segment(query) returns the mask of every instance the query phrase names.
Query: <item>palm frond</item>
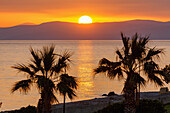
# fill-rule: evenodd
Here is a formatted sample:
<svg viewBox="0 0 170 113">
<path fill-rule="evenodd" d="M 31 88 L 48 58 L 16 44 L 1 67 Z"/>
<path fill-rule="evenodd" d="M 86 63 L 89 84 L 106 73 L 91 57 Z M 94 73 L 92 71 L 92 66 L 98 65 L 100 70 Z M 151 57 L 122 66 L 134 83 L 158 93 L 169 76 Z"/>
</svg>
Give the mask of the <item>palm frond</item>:
<svg viewBox="0 0 170 113">
<path fill-rule="evenodd" d="M 139 75 L 140 74 L 135 72 L 134 74 L 136 83 L 142 85 L 144 87 L 146 85 L 146 81 L 143 77 Z"/>
<path fill-rule="evenodd" d="M 70 76 L 67 74 L 63 74 L 61 75 L 60 76 L 60 81 L 64 83 L 70 87 L 74 89 L 77 89 L 78 86 L 76 77 Z"/>
<path fill-rule="evenodd" d="M 35 68 L 36 67 L 39 69 L 41 67 L 41 63 L 42 59 L 40 53 L 39 55 L 38 49 L 36 52 L 31 46 L 30 48 L 30 52 L 32 56 L 32 57 L 31 61 L 35 64 Z"/>
<path fill-rule="evenodd" d="M 29 67 L 32 68 L 33 72 L 36 73 L 40 70 L 40 69 L 32 64 L 29 64 Z"/>
<path fill-rule="evenodd" d="M 63 82 L 59 82 L 57 85 L 57 89 L 61 95 L 69 95 L 67 96 L 71 99 L 73 99 L 74 95 L 75 97 L 76 95 L 73 89 L 67 85 Z"/>
<path fill-rule="evenodd" d="M 49 92 L 51 100 L 50 98 L 51 101 L 49 102 L 52 104 L 56 102 L 59 103 L 59 102 L 56 96 L 55 96 L 53 91 L 51 91 Z"/>
<path fill-rule="evenodd" d="M 154 62 L 155 61 L 151 61 L 149 62 L 145 62 L 144 65 L 144 72 L 147 74 L 153 73 L 154 71 L 159 70 L 159 65 Z"/>
<path fill-rule="evenodd" d="M 62 54 L 64 55 L 58 55 L 59 57 L 57 62 L 54 66 L 52 70 L 56 73 L 58 74 L 59 73 L 64 72 L 69 69 L 70 65 L 68 64 L 73 61 L 71 59 L 72 54 L 68 51 L 66 51 Z"/>
<path fill-rule="evenodd" d="M 140 60 L 141 57 L 142 59 L 142 55 L 146 54 L 146 45 L 148 42 L 148 38 L 150 37 L 142 37 L 138 34 L 137 33 L 133 36 L 131 44 L 131 49 L 132 55 L 135 59 L 136 58 Z"/>
<path fill-rule="evenodd" d="M 106 76 L 111 79 L 113 79 L 117 76 L 119 80 L 123 78 L 123 76 L 122 69 L 120 67 L 115 69 L 113 68 L 112 68 L 106 72 Z"/>
<path fill-rule="evenodd" d="M 161 57 L 158 55 L 163 54 L 164 54 L 164 49 L 156 49 L 155 47 L 151 49 L 149 49 L 149 50 L 145 58 L 144 58 L 146 61 L 151 60 L 154 58 L 160 59 L 159 58 Z"/>
<path fill-rule="evenodd" d="M 35 73 L 31 71 L 29 67 L 24 64 L 18 64 L 14 66 L 11 67 L 15 69 L 16 69 L 20 72 L 24 72 L 31 76 L 32 77 Z"/>
<path fill-rule="evenodd" d="M 99 62 L 99 66 L 106 66 L 110 67 L 115 68 L 121 65 L 121 62 L 112 62 L 105 58 L 101 59 Z"/>
<path fill-rule="evenodd" d="M 145 36 L 147 37 L 140 38 L 139 43 L 142 47 L 146 46 L 146 45 L 149 41 L 149 36 Z"/>
<path fill-rule="evenodd" d="M 123 56 L 119 50 L 116 50 L 116 51 L 117 54 L 122 61 L 123 57 Z"/>
<path fill-rule="evenodd" d="M 154 74 L 153 74 L 149 76 L 148 76 L 150 81 L 155 83 L 157 87 L 158 86 L 163 86 L 164 84 L 161 79 Z"/>
<path fill-rule="evenodd" d="M 44 77 L 46 76 L 36 75 L 37 81 L 36 80 L 37 86 L 38 87 L 36 88 L 41 89 L 45 87 L 45 85 L 49 85 L 47 86 L 51 89 L 55 89 L 55 85 L 53 81 L 51 79 Z"/>
<path fill-rule="evenodd" d="M 71 101 L 74 97 L 78 96 L 76 95 L 74 90 L 70 88 L 69 90 L 68 88 L 68 92 L 66 93 L 68 96 L 70 100 L 71 98 Z"/>
<path fill-rule="evenodd" d="M 123 71 L 121 67 L 120 67 L 116 69 L 117 73 L 118 77 L 117 75 L 118 79 L 119 80 L 120 80 L 124 78 L 123 73 Z"/>
<path fill-rule="evenodd" d="M 94 69 L 94 75 L 101 73 L 104 73 L 108 71 L 109 69 L 110 71 L 110 67 L 106 66 L 99 66 L 98 68 Z"/>
<path fill-rule="evenodd" d="M 163 74 L 164 80 L 167 84 L 170 82 L 170 64 L 168 65 L 167 65 L 161 70 L 162 74 L 161 72 L 162 76 Z"/>
<path fill-rule="evenodd" d="M 71 57 L 73 54 L 73 53 L 67 50 L 65 50 L 62 55 L 62 57 L 63 61 L 67 61 L 66 60 L 70 62 L 72 62 Z"/>
<path fill-rule="evenodd" d="M 129 42 L 129 37 L 125 37 L 123 33 L 121 33 L 121 36 L 124 47 L 124 54 L 127 55 L 129 54 L 130 47 Z"/>
<path fill-rule="evenodd" d="M 30 86 L 32 83 L 31 79 L 26 79 L 28 80 L 23 80 L 16 82 L 11 90 L 12 93 L 18 90 L 21 92 L 27 93 L 30 89 Z"/>
<path fill-rule="evenodd" d="M 131 47 L 132 54 L 135 55 L 136 51 L 137 53 L 137 48 L 139 48 L 138 41 L 137 42 L 138 36 L 137 32 L 132 38 Z"/>
<path fill-rule="evenodd" d="M 105 65 L 109 66 L 113 63 L 112 62 L 105 58 L 102 58 L 99 62 L 99 64 L 100 66 Z"/>
<path fill-rule="evenodd" d="M 43 49 L 44 50 L 40 51 L 42 55 L 43 66 L 45 71 L 47 72 L 50 71 L 54 64 L 55 59 L 54 50 L 54 46 L 53 45 L 49 47 L 43 47 Z"/>
</svg>

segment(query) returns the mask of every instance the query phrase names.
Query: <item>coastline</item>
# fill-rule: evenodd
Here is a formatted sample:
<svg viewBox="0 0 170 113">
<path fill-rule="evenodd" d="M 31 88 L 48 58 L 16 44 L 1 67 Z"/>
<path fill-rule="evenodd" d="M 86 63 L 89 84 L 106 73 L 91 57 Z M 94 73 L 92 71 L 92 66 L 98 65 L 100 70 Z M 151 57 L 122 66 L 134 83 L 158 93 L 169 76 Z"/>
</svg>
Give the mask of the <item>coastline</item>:
<svg viewBox="0 0 170 113">
<path fill-rule="evenodd" d="M 67 102 L 66 105 L 66 113 L 92 113 L 99 110 L 104 108 L 114 103 L 118 103 L 123 101 L 124 99 L 123 95 L 116 95 L 112 96 L 105 96 L 102 98 L 95 98 L 87 100 L 76 101 L 72 102 Z M 146 99 L 157 100 L 164 104 L 166 104 L 170 103 L 170 91 L 167 93 L 163 94 L 159 94 L 159 92 L 157 91 L 153 91 L 151 92 L 141 92 L 140 95 L 141 93 L 141 98 L 139 99 Z M 52 113 L 62 113 L 63 107 L 63 103 L 59 104 L 52 105 Z M 0 113 L 8 113 L 8 111 L 0 111 Z"/>
<path fill-rule="evenodd" d="M 113 96 L 108 96 L 101 98 L 96 98 L 88 100 L 72 102 L 66 103 L 66 112 L 69 113 L 92 113 L 101 109 L 102 109 L 107 106 L 114 103 L 122 102 L 124 99 L 123 95 L 115 95 Z M 140 95 L 141 93 L 141 98 L 139 99 L 146 99 L 157 100 L 164 104 L 166 104 L 170 103 L 170 91 L 167 93 L 163 94 L 159 94 L 159 92 L 154 91 L 152 92 L 141 92 Z M 61 104 L 57 104 L 52 106 L 52 113 L 62 113 L 63 106 L 62 102 Z"/>
</svg>

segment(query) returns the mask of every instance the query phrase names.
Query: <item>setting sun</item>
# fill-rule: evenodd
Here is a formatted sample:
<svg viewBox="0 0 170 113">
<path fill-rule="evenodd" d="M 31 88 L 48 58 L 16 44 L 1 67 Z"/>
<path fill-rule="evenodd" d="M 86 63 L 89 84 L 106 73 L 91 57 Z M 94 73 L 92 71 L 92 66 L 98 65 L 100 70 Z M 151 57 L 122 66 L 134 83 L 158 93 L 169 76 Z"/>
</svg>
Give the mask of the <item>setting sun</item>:
<svg viewBox="0 0 170 113">
<path fill-rule="evenodd" d="M 81 16 L 79 19 L 79 24 L 88 24 L 92 23 L 92 19 L 88 16 Z"/>
</svg>

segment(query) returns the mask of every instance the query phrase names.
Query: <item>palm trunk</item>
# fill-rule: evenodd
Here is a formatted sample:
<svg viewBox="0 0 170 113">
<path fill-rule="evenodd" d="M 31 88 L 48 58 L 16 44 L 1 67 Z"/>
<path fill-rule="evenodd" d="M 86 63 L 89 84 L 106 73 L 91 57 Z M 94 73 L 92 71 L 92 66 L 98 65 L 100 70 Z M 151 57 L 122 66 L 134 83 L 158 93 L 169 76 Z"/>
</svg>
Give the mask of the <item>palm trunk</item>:
<svg viewBox="0 0 170 113">
<path fill-rule="evenodd" d="M 124 97 L 125 95 L 125 100 L 124 109 L 124 113 L 136 113 L 136 103 L 135 105 L 136 102 L 134 98 L 135 96 L 135 91 L 131 89 L 126 89 L 125 93 Z"/>
<path fill-rule="evenodd" d="M 43 107 L 43 103 L 42 99 L 39 99 L 37 107 L 37 113 L 42 113 Z"/>
<path fill-rule="evenodd" d="M 136 85 L 136 81 L 134 81 L 132 73 L 130 75 L 129 73 L 127 80 L 125 84 L 124 91 L 125 102 L 124 105 L 124 113 L 136 113 L 136 108 L 135 93 Z"/>
<path fill-rule="evenodd" d="M 138 106 L 139 105 L 140 97 L 140 83 L 138 83 L 136 91 L 136 105 Z M 139 76 L 140 74 L 140 60 L 139 62 Z"/>
<path fill-rule="evenodd" d="M 50 98 L 49 91 L 50 93 L 49 89 L 50 91 L 49 87 L 49 83 L 47 79 L 46 80 L 47 76 L 47 71 L 46 74 L 44 82 L 44 109 L 43 113 L 51 113 L 51 107 Z"/>
<path fill-rule="evenodd" d="M 44 105 L 45 109 L 45 113 L 51 113 L 51 106 L 50 101 L 49 88 L 49 83 L 48 83 L 44 86 L 46 87 L 45 90 L 46 88 L 45 93 L 45 99 L 44 103 L 45 107 Z"/>
<path fill-rule="evenodd" d="M 140 82 L 137 86 L 136 93 L 136 105 L 138 106 L 139 105 L 140 95 Z"/>
<path fill-rule="evenodd" d="M 63 102 L 64 100 L 63 105 L 63 113 L 65 113 L 65 93 L 64 95 L 64 99 Z"/>
<path fill-rule="evenodd" d="M 138 88 L 139 88 L 138 91 L 138 103 L 137 103 L 139 106 L 140 96 L 140 82 Z"/>
</svg>

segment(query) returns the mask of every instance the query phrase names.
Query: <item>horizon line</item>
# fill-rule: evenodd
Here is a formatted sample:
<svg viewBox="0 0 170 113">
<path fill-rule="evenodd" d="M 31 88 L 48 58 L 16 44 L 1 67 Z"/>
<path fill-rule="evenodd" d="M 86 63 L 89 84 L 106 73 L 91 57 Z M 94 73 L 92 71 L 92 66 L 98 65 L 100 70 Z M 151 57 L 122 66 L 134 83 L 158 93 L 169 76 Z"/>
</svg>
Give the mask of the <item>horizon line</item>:
<svg viewBox="0 0 170 113">
<path fill-rule="evenodd" d="M 4 27 L 0 27 L 1 28 L 9 28 L 19 26 L 30 26 L 39 25 L 47 23 L 51 23 L 55 22 L 66 23 L 78 24 L 83 25 L 98 24 L 105 23 L 118 23 L 122 22 L 137 21 L 146 21 L 161 22 L 163 23 L 170 22 L 170 20 L 168 21 L 153 20 L 151 19 L 130 19 L 132 20 L 127 20 L 117 21 L 113 21 L 99 22 L 94 22 L 87 24 L 81 24 L 77 22 L 73 22 L 59 21 L 55 20 L 57 21 L 51 21 L 43 22 L 38 24 L 30 22 L 27 22 L 15 25 L 11 26 Z"/>
</svg>

